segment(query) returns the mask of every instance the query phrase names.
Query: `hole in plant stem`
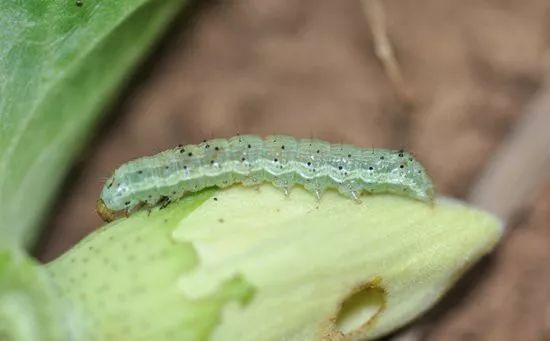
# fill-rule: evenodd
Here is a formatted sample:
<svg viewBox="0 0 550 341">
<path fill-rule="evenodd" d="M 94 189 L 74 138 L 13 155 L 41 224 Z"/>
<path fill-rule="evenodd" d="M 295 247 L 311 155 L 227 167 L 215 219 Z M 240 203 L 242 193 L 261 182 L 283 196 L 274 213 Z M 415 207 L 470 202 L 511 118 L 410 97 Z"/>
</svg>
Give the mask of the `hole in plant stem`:
<svg viewBox="0 0 550 341">
<path fill-rule="evenodd" d="M 368 324 L 372 324 L 377 315 L 381 313 L 385 307 L 385 293 L 384 289 L 378 286 L 379 280 L 375 280 L 364 285 L 359 290 L 354 292 L 344 300 L 338 313 L 335 320 L 335 328 L 345 334 L 352 333 L 364 327 Z"/>
</svg>

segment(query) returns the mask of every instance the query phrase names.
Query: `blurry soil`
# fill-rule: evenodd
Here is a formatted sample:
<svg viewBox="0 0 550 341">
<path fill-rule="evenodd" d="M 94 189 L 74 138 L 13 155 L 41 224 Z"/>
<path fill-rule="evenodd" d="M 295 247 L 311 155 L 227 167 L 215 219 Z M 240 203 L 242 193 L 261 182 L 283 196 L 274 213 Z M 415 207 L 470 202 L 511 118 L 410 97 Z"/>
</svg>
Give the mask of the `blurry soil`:
<svg viewBox="0 0 550 341">
<path fill-rule="evenodd" d="M 405 148 L 414 152 L 429 170 L 441 194 L 465 197 L 491 154 L 506 137 L 541 84 L 544 57 L 550 44 L 550 3 L 546 0 L 511 0 L 455 1 L 448 0 L 384 1 L 389 35 L 406 84 L 412 94 L 413 106 L 402 103 L 374 52 L 372 35 L 359 1 L 304 0 L 300 1 L 243 1 L 207 2 L 193 8 L 190 15 L 181 15 L 166 38 L 134 77 L 121 99 L 113 107 L 94 141 L 72 173 L 51 220 L 51 226 L 38 249 L 40 258 L 46 261 L 54 258 L 101 224 L 93 209 L 103 181 L 119 165 L 132 158 L 155 153 L 181 143 L 194 143 L 206 138 L 232 136 L 238 132 L 260 134 L 282 133 L 303 137 L 314 137 L 368 147 Z M 459 285 L 435 310 L 422 320 L 428 340 L 550 340 L 550 176 L 546 185 L 533 195 L 533 202 L 496 252 L 466 276 L 470 283 Z"/>
</svg>

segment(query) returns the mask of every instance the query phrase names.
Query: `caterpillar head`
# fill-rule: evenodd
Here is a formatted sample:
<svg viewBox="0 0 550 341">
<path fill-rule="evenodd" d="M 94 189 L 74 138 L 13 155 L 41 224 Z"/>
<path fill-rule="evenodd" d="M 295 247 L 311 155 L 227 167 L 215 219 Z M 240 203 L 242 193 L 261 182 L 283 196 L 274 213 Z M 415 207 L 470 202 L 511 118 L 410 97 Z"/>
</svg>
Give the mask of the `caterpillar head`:
<svg viewBox="0 0 550 341">
<path fill-rule="evenodd" d="M 120 216 L 125 214 L 134 202 L 128 199 L 129 188 L 123 177 L 123 178 L 117 177 L 117 172 L 114 173 L 105 183 L 96 206 L 96 210 L 103 220 L 108 222 L 113 220 Z"/>
<path fill-rule="evenodd" d="M 102 199 L 100 197 L 97 202 L 96 206 L 96 210 L 99 216 L 106 222 L 110 222 L 116 219 L 118 215 L 117 212 L 108 208 L 107 207 Z"/>
</svg>

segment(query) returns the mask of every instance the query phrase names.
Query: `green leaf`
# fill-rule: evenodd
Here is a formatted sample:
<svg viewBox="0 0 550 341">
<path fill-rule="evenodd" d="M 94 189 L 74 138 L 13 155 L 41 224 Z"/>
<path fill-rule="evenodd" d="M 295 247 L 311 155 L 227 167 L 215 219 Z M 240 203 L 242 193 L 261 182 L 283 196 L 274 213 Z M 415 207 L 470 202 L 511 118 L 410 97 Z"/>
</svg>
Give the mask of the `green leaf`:
<svg viewBox="0 0 550 341">
<path fill-rule="evenodd" d="M 15 250 L 12 252 L 0 251 L 0 340 L 11 341 L 66 340 L 82 339 L 84 330 L 80 325 L 72 323 L 78 319 L 59 297 L 49 275 L 43 267 Z"/>
<path fill-rule="evenodd" d="M 192 340 L 267 340 L 358 339 L 379 337 L 399 328 L 431 307 L 453 284 L 462 273 L 493 248 L 502 234 L 501 223 L 493 216 L 457 201 L 440 199 L 433 205 L 394 195 L 363 196 L 361 205 L 330 190 L 319 203 L 305 189 L 295 188 L 287 198 L 271 186 L 265 185 L 256 190 L 237 186 L 218 191 L 210 190 L 187 197 L 161 210 L 142 211 L 114 222 L 89 236 L 71 250 L 47 266 L 64 299 L 82 312 L 81 317 L 98 339 L 145 340 L 166 338 Z"/>
<path fill-rule="evenodd" d="M 1 0 L 0 5 L 0 109 L 0 218 L 0 246 L 12 243 L 28 245 L 36 238 L 36 230 L 45 211 L 51 204 L 51 199 L 63 178 L 71 161 L 76 157 L 98 119 L 102 108 L 108 101 L 127 73 L 183 4 L 182 0 L 121 0 L 117 1 L 85 0 L 80 8 L 73 0 Z"/>
</svg>

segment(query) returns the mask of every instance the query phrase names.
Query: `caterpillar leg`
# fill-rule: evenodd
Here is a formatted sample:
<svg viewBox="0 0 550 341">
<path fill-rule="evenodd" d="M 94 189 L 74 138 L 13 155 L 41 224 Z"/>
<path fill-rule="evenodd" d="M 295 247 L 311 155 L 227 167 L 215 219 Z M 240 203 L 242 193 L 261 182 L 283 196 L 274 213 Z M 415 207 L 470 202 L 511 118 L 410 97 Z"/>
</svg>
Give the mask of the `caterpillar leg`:
<svg viewBox="0 0 550 341">
<path fill-rule="evenodd" d="M 305 189 L 313 194 L 318 202 L 320 202 L 322 195 L 325 191 L 326 187 L 322 185 L 319 181 L 312 180 L 305 183 L 304 186 Z"/>
<path fill-rule="evenodd" d="M 351 191 L 353 192 L 350 192 L 351 197 L 353 198 L 356 203 L 361 204 L 362 202 L 359 198 L 359 193 L 355 191 Z"/>
<path fill-rule="evenodd" d="M 263 181 L 263 178 L 258 174 L 253 174 L 255 175 L 250 175 L 246 177 L 241 181 L 244 187 L 251 187 L 256 191 L 260 192 L 260 186 Z"/>
<path fill-rule="evenodd" d="M 158 205 L 160 206 L 159 209 L 163 209 L 167 207 L 171 202 L 170 198 L 166 196 L 161 196 L 160 201 L 159 199 Z"/>
<path fill-rule="evenodd" d="M 362 184 L 354 180 L 352 180 L 344 183 L 337 188 L 338 192 L 347 197 L 354 200 L 354 201 L 359 204 L 363 202 L 360 199 L 360 195 L 362 188 Z"/>
<path fill-rule="evenodd" d="M 128 217 L 135 212 L 139 211 L 142 208 L 146 205 L 146 203 L 141 201 L 134 204 L 132 204 L 126 209 L 122 212 L 124 217 Z"/>
<path fill-rule="evenodd" d="M 313 192 L 316 198 L 316 201 L 319 202 L 321 201 L 321 198 L 322 194 L 320 190 L 316 190 Z"/>
<path fill-rule="evenodd" d="M 283 192 L 286 197 L 289 197 L 289 191 L 288 187 L 284 187 L 283 189 L 282 187 Z"/>
<path fill-rule="evenodd" d="M 254 176 L 250 176 L 243 179 L 242 182 L 243 186 L 250 187 L 258 186 L 261 182 L 258 178 Z"/>
<path fill-rule="evenodd" d="M 283 176 L 279 178 L 273 180 L 272 183 L 274 186 L 275 187 L 279 189 L 284 193 L 286 197 L 288 197 L 290 193 L 291 183 L 291 181 L 287 178 Z"/>
</svg>

